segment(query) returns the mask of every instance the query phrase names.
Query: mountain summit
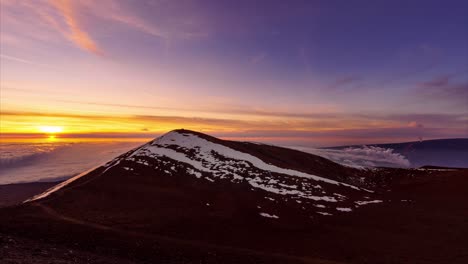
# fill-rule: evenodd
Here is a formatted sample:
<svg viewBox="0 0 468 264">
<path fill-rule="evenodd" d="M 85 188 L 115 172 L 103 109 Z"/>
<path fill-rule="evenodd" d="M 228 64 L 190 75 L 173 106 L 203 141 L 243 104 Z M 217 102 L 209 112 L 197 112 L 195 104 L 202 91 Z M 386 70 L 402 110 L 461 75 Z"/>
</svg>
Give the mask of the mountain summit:
<svg viewBox="0 0 468 264">
<path fill-rule="evenodd" d="M 60 189 L 66 195 L 76 185 L 75 181 L 80 178 L 79 183 L 86 179 L 88 184 L 98 178 L 102 181 L 112 181 L 112 184 L 103 184 L 101 188 L 110 185 L 120 184 L 119 191 L 126 196 L 133 194 L 123 192 L 125 187 L 131 186 L 147 180 L 152 181 L 179 182 L 185 180 L 192 183 L 191 188 L 195 187 L 211 188 L 218 191 L 222 185 L 222 192 L 226 193 L 240 188 L 245 196 L 253 195 L 262 197 L 253 201 L 258 208 L 257 215 L 264 216 L 269 215 L 279 219 L 282 213 L 280 207 L 292 202 L 297 210 L 296 214 L 312 218 L 318 215 L 330 215 L 343 212 L 349 212 L 365 204 L 382 202 L 373 198 L 372 184 L 362 177 L 366 172 L 337 164 L 318 156 L 275 146 L 243 142 L 225 141 L 203 134 L 187 130 L 174 130 L 107 163 L 104 170 L 96 175 L 94 173 L 81 175 L 31 199 L 31 201 L 45 198 Z M 198 202 L 204 207 L 208 204 L 216 206 L 220 201 L 213 197 Z M 283 216 L 291 218 L 291 211 Z M 195 196 L 189 199 L 193 201 L 199 197 Z M 117 199 L 110 194 L 108 199 Z M 105 190 L 100 190 L 101 197 Z M 72 190 L 69 195 L 75 195 Z M 87 197 L 94 194 L 88 193 Z"/>
<path fill-rule="evenodd" d="M 466 188 L 467 184 L 466 171 L 451 169 L 360 169 L 344 166 L 315 155 L 271 145 L 223 140 L 189 130 L 175 130 L 118 157 L 101 166 L 63 182 L 15 207 L 0 209 L 0 243 L 2 234 L 11 234 L 21 240 L 27 236 L 27 248 L 38 248 L 39 252 L 48 251 L 44 243 L 52 243 L 51 248 L 63 247 L 81 251 L 107 258 L 103 263 L 387 263 L 407 262 L 424 264 L 426 259 L 435 259 L 435 263 L 442 263 L 446 255 L 463 251 L 466 240 L 466 203 L 452 203 L 467 200 Z M 459 234 L 447 231 L 447 221 L 463 232 Z M 0 255 L 13 256 L 15 251 L 0 248 Z M 50 257 L 41 262 L 36 257 L 36 250 L 31 251 L 36 263 L 49 263 Z M 32 250 L 22 248 L 19 254 L 26 254 Z M 441 251 L 426 250 L 430 247 Z"/>
</svg>

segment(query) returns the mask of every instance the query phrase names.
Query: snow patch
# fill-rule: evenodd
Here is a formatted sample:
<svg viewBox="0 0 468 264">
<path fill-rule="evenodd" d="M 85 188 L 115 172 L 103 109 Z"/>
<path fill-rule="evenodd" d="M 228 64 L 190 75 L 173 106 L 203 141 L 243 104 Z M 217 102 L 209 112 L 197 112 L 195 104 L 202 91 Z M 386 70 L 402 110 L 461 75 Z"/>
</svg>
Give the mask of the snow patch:
<svg viewBox="0 0 468 264">
<path fill-rule="evenodd" d="M 151 154 L 155 156 L 165 156 L 178 161 L 190 164 L 195 168 L 199 170 L 215 173 L 211 168 L 216 166 L 221 161 L 213 154 L 215 153 L 224 157 L 232 159 L 236 161 L 244 161 L 246 165 L 251 165 L 261 170 L 287 175 L 310 179 L 336 185 L 340 185 L 359 190 L 364 190 L 352 185 L 298 171 L 278 167 L 267 163 L 256 157 L 207 140 L 199 137 L 197 135 L 180 133 L 176 131 L 172 131 L 153 141 L 151 145 L 146 146 L 132 154 L 131 156 L 142 154 Z M 167 147 L 174 145 L 186 149 L 198 149 L 195 158 L 188 158 L 185 154 L 174 150 Z M 239 165 L 233 168 L 238 169 Z"/>
<path fill-rule="evenodd" d="M 258 213 L 262 216 L 268 218 L 278 219 L 279 217 L 279 216 L 272 214 L 265 213 L 261 212 L 262 213 Z"/>
<path fill-rule="evenodd" d="M 332 214 L 325 212 L 319 212 L 319 211 L 316 213 L 326 216 L 331 216 Z"/>
<path fill-rule="evenodd" d="M 359 205 L 365 205 L 375 203 L 381 203 L 384 201 L 382 200 L 372 200 L 370 201 L 356 201 L 355 203 Z"/>
<path fill-rule="evenodd" d="M 306 181 L 299 181 L 302 188 L 301 190 L 297 184 L 287 184 L 276 179 L 272 178 L 271 173 L 279 173 L 277 174 L 293 177 L 289 180 L 297 181 L 296 178 L 304 178 L 329 184 L 343 186 L 359 191 L 363 190 L 368 192 L 372 191 L 361 188 L 345 183 L 290 169 L 281 168 L 267 163 L 256 157 L 207 140 L 190 133 L 184 133 L 172 131 L 145 145 L 130 155 L 127 159 L 132 160 L 138 159 L 138 156 L 143 156 L 155 158 L 162 157 L 166 157 L 176 161 L 184 163 L 190 166 L 187 170 L 188 173 L 212 182 L 216 179 L 230 179 L 235 182 L 247 181 L 251 186 L 271 193 L 288 196 L 293 196 L 317 201 L 336 202 L 347 198 L 338 194 L 335 196 L 337 197 L 324 195 L 313 195 L 313 189 L 322 189 L 321 185 L 315 185 L 310 188 L 310 184 Z M 203 177 L 202 172 L 210 173 L 211 178 Z M 265 177 L 264 172 L 270 173 L 270 176 Z M 250 177 L 240 176 L 248 174 Z"/>
<path fill-rule="evenodd" d="M 201 178 L 202 174 L 200 172 L 193 170 L 195 169 L 190 168 L 188 170 L 187 168 L 187 173 L 191 174 L 198 178 Z"/>
<path fill-rule="evenodd" d="M 336 210 L 343 212 L 350 212 L 353 210 L 351 208 L 337 207 Z"/>
</svg>

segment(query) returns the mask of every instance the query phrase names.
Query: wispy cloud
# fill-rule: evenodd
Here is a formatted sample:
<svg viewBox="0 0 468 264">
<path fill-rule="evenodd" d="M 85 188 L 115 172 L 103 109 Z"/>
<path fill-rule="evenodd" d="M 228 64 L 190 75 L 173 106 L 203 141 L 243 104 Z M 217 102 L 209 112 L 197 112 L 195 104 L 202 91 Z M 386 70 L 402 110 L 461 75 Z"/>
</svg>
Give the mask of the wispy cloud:
<svg viewBox="0 0 468 264">
<path fill-rule="evenodd" d="M 307 73 L 311 73 L 312 69 L 309 56 L 309 53 L 307 49 L 303 47 L 302 46 L 299 50 L 299 57 L 302 62 L 304 66 L 304 68 Z"/>
<path fill-rule="evenodd" d="M 27 59 L 23 58 L 15 57 L 17 56 L 12 56 L 5 54 L 0 54 L 0 58 L 8 60 L 22 63 L 35 66 L 38 67 L 42 67 L 55 70 L 60 70 L 50 65 L 42 63 Z"/>
<path fill-rule="evenodd" d="M 111 12 L 107 15 L 104 16 L 113 20 L 124 24 L 130 27 L 150 35 L 161 38 L 168 38 L 167 33 L 148 23 L 142 19 L 137 16 L 127 13 L 123 12 L 121 8 L 118 8 L 118 5 L 115 3 L 112 4 L 113 10 L 112 8 L 113 12 Z"/>
<path fill-rule="evenodd" d="M 348 87 L 352 85 L 356 85 L 356 84 L 364 79 L 361 78 L 356 76 L 352 76 L 350 75 L 344 77 L 338 78 L 330 85 L 327 88 L 326 86 L 327 90 L 336 91 L 338 91 Z"/>
<path fill-rule="evenodd" d="M 464 80 L 459 81 L 453 80 L 456 75 L 442 75 L 433 78 L 427 81 L 419 83 L 416 90 L 417 94 L 422 98 L 432 100 L 449 99 L 452 104 L 460 104 L 468 107 L 468 81 Z"/>
<path fill-rule="evenodd" d="M 436 88 L 448 85 L 449 83 L 450 75 L 442 75 L 444 76 L 439 76 L 435 78 L 425 82 L 420 83 L 419 86 L 423 88 L 432 88 L 436 87 Z"/>
<path fill-rule="evenodd" d="M 45 41 L 52 39 L 50 35 L 57 34 L 70 42 L 75 46 L 83 50 L 100 56 L 106 53 L 105 43 L 97 38 L 107 28 L 105 23 L 112 23 L 112 30 L 118 30 L 124 27 L 158 38 L 168 46 L 171 42 L 177 39 L 188 39 L 206 36 L 207 32 L 201 22 L 202 16 L 185 6 L 191 3 L 165 3 L 161 2 L 155 3 L 108 0 L 95 1 L 91 0 L 26 0 L 22 1 L 1 1 L 2 11 L 2 23 L 6 23 L 11 30 L 3 30 L 2 24 L 2 37 L 1 42 L 13 44 L 21 41 L 21 37 L 37 39 Z M 174 11 L 180 10 L 185 10 L 178 17 L 174 19 Z M 148 16 L 147 10 L 152 10 L 152 16 Z"/>
<path fill-rule="evenodd" d="M 82 6 L 79 1 L 65 0 L 26 0 L 24 1 L 1 1 L 2 13 L 2 23 L 6 23 L 5 28 L 2 28 L 2 36 L 14 36 L 17 43 L 23 43 L 32 40 L 37 40 L 49 42 L 58 39 L 58 35 L 70 42 L 77 47 L 94 54 L 102 55 L 103 53 L 97 42 L 83 25 L 83 13 Z"/>
<path fill-rule="evenodd" d="M 255 65 L 256 64 L 257 64 L 263 61 L 267 57 L 267 53 L 265 52 L 261 52 L 255 55 L 250 58 L 250 63 Z"/>
<path fill-rule="evenodd" d="M 76 45 L 82 49 L 93 53 L 97 55 L 102 55 L 103 53 L 96 43 L 96 42 L 85 29 L 83 29 L 78 18 L 78 9 L 75 5 L 71 0 L 51 0 L 51 4 L 56 8 L 63 17 L 69 29 L 65 32 L 65 36 Z M 54 19 L 50 21 L 55 21 Z"/>
</svg>

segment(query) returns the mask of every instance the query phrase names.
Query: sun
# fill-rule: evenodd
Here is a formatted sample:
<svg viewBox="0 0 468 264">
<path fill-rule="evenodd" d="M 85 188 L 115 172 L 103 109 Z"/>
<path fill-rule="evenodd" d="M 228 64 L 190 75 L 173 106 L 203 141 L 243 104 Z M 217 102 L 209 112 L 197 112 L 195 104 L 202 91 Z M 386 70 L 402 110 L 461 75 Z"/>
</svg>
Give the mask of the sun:
<svg viewBox="0 0 468 264">
<path fill-rule="evenodd" d="M 59 126 L 40 126 L 39 129 L 41 132 L 49 134 L 54 134 L 63 132 L 63 127 Z"/>
</svg>

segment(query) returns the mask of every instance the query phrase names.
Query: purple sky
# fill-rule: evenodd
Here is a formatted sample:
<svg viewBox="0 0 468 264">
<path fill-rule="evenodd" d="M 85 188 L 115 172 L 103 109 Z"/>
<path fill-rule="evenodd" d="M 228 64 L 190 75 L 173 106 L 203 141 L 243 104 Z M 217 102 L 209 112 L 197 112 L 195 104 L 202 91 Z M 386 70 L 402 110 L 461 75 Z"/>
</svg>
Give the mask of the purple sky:
<svg viewBox="0 0 468 264">
<path fill-rule="evenodd" d="M 184 127 L 236 138 L 246 137 L 273 142 L 297 142 L 314 145 L 329 145 L 404 141 L 425 138 L 468 137 L 468 2 L 452 0 L 440 1 L 363 1 L 219 1 L 149 1 L 85 0 L 81 1 L 1 0 L 0 71 L 2 133 L 34 133 L 37 126 L 58 125 L 71 134 L 120 133 L 151 136 L 175 128 Z"/>
</svg>

